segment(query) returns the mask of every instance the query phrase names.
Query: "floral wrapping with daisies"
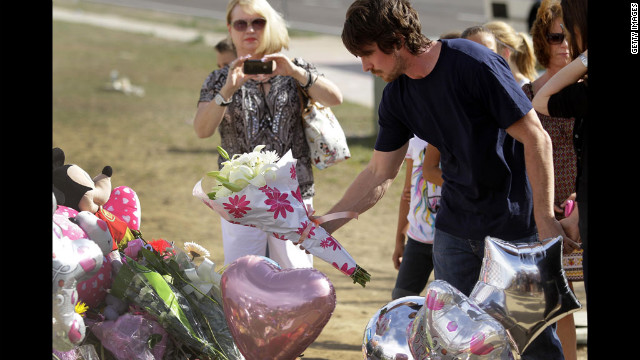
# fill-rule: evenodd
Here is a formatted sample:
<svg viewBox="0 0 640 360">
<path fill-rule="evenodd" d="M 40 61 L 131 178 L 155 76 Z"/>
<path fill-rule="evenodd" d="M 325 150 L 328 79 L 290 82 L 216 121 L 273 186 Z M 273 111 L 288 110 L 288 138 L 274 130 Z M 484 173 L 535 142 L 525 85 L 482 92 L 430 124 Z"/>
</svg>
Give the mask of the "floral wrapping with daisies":
<svg viewBox="0 0 640 360">
<path fill-rule="evenodd" d="M 319 219 L 310 219 L 313 210 L 306 207 L 302 198 L 296 173 L 296 160 L 292 155 L 290 150 L 281 158 L 273 151 L 264 151 L 265 145 L 258 145 L 252 152 L 230 156 L 219 146 L 218 150 L 225 159 L 220 170 L 207 173 L 213 179 L 215 184 L 209 193 L 202 189 L 202 179 L 194 186 L 193 195 L 225 219 L 232 223 L 259 228 L 279 239 L 301 245 L 308 252 L 330 264 L 362 287 L 370 280 L 370 274 L 356 263 L 354 259 L 338 241 L 319 225 Z M 357 214 L 343 214 L 336 216 L 357 217 Z M 325 219 L 337 218 L 330 215 Z"/>
</svg>

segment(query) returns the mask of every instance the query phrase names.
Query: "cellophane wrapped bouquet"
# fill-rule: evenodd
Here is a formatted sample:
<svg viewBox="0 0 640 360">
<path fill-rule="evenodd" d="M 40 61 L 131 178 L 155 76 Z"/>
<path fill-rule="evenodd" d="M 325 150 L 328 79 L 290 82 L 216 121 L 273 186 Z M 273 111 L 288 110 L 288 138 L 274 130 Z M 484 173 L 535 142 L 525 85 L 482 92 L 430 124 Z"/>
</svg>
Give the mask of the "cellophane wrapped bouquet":
<svg viewBox="0 0 640 360">
<path fill-rule="evenodd" d="M 215 184 L 211 191 L 205 192 L 202 187 L 203 178 L 194 186 L 193 195 L 230 222 L 258 228 L 284 241 L 291 241 L 302 246 L 313 255 L 327 262 L 346 275 L 351 277 L 354 282 L 364 286 L 370 279 L 369 273 L 358 265 L 342 245 L 324 229 L 309 218 L 309 211 L 303 202 L 296 173 L 296 161 L 289 150 L 281 159 L 274 151 L 264 151 L 264 145 L 258 145 L 251 153 L 237 154 L 230 158 L 224 149 L 218 146 L 218 151 L 226 160 L 219 171 L 212 171 L 206 174 L 213 178 Z"/>
<path fill-rule="evenodd" d="M 244 360 L 234 342 L 226 323 L 220 295 L 219 283 L 221 275 L 214 271 L 214 263 L 207 258 L 209 252 L 195 243 L 185 243 L 185 251 L 172 247 L 144 246 L 132 252 L 125 251 L 125 261 L 113 283 L 110 293 L 130 305 L 133 309 L 158 322 L 178 347 L 173 349 L 175 354 L 165 354 L 163 358 L 168 359 L 179 358 L 204 357 L 212 359 Z M 114 343 L 114 336 L 103 339 L 103 345 L 115 353 L 120 346 Z M 200 249 L 191 251 L 191 257 L 186 251 L 193 247 Z M 121 358 L 134 358 L 124 354 Z"/>
</svg>

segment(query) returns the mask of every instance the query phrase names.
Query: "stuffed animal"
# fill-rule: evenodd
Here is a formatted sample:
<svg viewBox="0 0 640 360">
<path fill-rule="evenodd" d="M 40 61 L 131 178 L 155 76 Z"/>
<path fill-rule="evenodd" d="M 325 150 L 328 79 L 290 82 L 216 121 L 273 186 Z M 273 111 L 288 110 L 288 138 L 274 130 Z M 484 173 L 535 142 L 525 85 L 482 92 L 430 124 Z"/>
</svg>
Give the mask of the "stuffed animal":
<svg viewBox="0 0 640 360">
<path fill-rule="evenodd" d="M 71 240 L 63 235 L 63 231 L 54 220 L 52 231 L 52 328 L 53 348 L 60 351 L 69 351 L 82 342 L 86 334 L 86 330 L 82 316 L 74 310 L 78 301 L 77 282 L 89 278 L 102 268 L 103 256 L 102 252 L 96 243 L 88 239 Z M 55 209 L 56 208 L 54 195 L 53 200 Z"/>
<path fill-rule="evenodd" d="M 118 248 L 124 249 L 129 241 L 139 237 L 141 213 L 139 200 L 134 190 L 126 186 L 120 186 L 111 190 L 112 169 L 108 166 L 104 167 L 102 173 L 92 179 L 79 165 L 65 165 L 65 153 L 59 148 L 54 148 L 52 166 L 54 199 L 61 199 L 60 206 L 54 205 L 54 220 L 69 239 L 88 238 L 97 243 L 105 256 L 102 268 L 91 278 L 78 282 L 77 289 L 79 298 L 90 307 L 94 309 L 106 304 L 103 311 L 109 320 L 114 320 L 123 313 L 123 305 L 113 301 L 108 293 L 112 279 L 116 276 L 122 265 L 122 260 Z"/>
<path fill-rule="evenodd" d="M 102 255 L 101 266 L 98 270 L 93 272 L 92 276 L 77 281 L 76 289 L 77 291 L 76 297 L 92 309 L 98 309 L 103 303 L 108 290 L 111 286 L 112 280 L 115 276 L 122 265 L 119 252 L 111 250 L 112 239 L 105 222 L 89 212 L 83 211 L 79 213 L 73 209 L 59 205 L 53 216 L 53 223 L 57 226 L 63 237 L 73 242 L 77 240 L 88 240 L 94 242 L 100 249 Z"/>
<path fill-rule="evenodd" d="M 111 178 L 113 171 L 110 166 L 105 166 L 101 173 L 92 179 L 87 172 L 77 165 L 71 164 L 65 164 L 65 155 L 62 149 L 54 147 L 52 157 L 52 167 L 54 195 L 57 197 L 58 205 L 64 205 L 79 212 L 87 211 L 105 221 L 113 238 L 112 250 L 118 249 L 118 245 L 123 245 L 136 237 L 125 221 L 106 210 L 103 206 L 108 202 L 111 195 Z"/>
<path fill-rule="evenodd" d="M 128 226 L 131 230 L 140 230 L 141 212 L 140 202 L 136 193 L 133 189 L 127 186 L 118 186 L 112 190 L 109 200 L 104 204 L 103 208 L 126 222 Z"/>
<path fill-rule="evenodd" d="M 58 205 L 63 205 L 79 211 L 88 211 L 94 214 L 108 201 L 111 190 L 111 178 L 113 170 L 110 166 L 105 166 L 100 174 L 92 179 L 87 172 L 77 165 L 71 164 L 65 164 L 65 153 L 59 148 L 53 148 L 53 186 L 64 195 L 63 201 L 57 199 Z"/>
</svg>

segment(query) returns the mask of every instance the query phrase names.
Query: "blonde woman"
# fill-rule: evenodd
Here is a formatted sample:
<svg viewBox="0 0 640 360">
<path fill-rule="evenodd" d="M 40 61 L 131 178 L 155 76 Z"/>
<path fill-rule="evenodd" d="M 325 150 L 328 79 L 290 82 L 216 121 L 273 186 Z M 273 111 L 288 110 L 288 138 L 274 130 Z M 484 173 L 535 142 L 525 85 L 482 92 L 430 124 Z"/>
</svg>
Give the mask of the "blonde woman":
<svg viewBox="0 0 640 360">
<path fill-rule="evenodd" d="M 202 86 L 193 126 L 198 138 L 207 138 L 219 131 L 223 148 L 230 154 L 250 152 L 257 145 L 266 145 L 265 150 L 274 150 L 281 156 L 290 150 L 297 161 L 296 170 L 300 185 L 301 194 L 305 203 L 311 205 L 315 191 L 310 153 L 303 130 L 301 116 L 301 96 L 297 86 L 304 88 L 311 97 L 327 106 L 340 105 L 343 96 L 337 86 L 319 73 L 314 65 L 297 58 L 292 60 L 279 52 L 289 47 L 289 36 L 284 20 L 266 0 L 231 0 L 228 4 L 226 14 L 228 32 L 239 57 L 228 65 L 209 74 Z M 232 224 L 221 218 L 225 265 L 245 255 L 267 255 L 284 268 L 312 267 L 312 256 L 290 242 L 277 239 L 259 230 L 245 226 Z M 253 75 L 244 73 L 243 66 L 248 59 L 267 61 L 273 60 L 273 73 Z M 218 165 L 224 160 L 219 157 Z"/>
<path fill-rule="evenodd" d="M 536 60 L 534 55 L 532 43 L 527 34 L 520 32 L 516 32 L 514 28 L 508 24 L 502 21 L 492 21 L 484 24 L 484 27 L 490 30 L 495 36 L 497 48 L 497 53 L 501 55 L 508 63 L 517 82 L 521 86 L 536 79 L 537 73 L 535 68 Z"/>
</svg>

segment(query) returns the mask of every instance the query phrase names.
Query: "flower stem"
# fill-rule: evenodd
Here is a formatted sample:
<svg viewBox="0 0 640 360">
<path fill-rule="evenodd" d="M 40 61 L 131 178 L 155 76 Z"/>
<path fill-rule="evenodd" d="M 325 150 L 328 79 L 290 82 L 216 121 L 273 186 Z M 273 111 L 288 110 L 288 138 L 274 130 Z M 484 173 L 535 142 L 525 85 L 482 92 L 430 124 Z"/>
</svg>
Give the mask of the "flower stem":
<svg viewBox="0 0 640 360">
<path fill-rule="evenodd" d="M 352 278 L 354 283 L 358 283 L 363 287 L 367 286 L 365 284 L 371 280 L 371 277 L 369 273 L 363 268 L 356 264 L 356 270 L 352 273 L 350 277 Z"/>
</svg>

